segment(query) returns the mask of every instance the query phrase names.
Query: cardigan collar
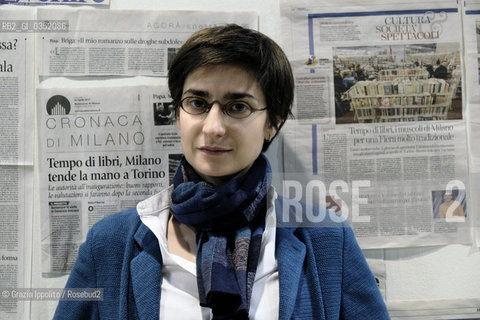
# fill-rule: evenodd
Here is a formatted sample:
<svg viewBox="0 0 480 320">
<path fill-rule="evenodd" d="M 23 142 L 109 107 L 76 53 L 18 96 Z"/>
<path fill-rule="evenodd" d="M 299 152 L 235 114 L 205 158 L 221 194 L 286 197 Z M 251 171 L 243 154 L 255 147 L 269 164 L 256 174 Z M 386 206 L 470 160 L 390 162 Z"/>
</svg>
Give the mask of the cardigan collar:
<svg viewBox="0 0 480 320">
<path fill-rule="evenodd" d="M 155 319 L 159 319 L 160 298 L 162 277 L 162 260 L 157 240 L 154 234 L 142 223 L 135 234 L 134 238 L 136 242 L 139 253 L 130 261 L 130 275 L 136 309 L 140 320 Z"/>
</svg>

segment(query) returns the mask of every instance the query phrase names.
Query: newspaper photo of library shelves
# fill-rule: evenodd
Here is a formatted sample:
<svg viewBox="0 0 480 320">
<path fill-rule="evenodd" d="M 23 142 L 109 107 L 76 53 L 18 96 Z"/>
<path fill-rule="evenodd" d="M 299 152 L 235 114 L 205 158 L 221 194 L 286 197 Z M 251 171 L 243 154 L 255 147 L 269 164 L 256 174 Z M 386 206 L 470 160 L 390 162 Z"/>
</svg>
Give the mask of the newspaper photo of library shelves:
<svg viewBox="0 0 480 320">
<path fill-rule="evenodd" d="M 335 104 L 336 123 L 367 123 L 421 121 L 462 119 L 462 96 L 460 51 L 458 43 L 432 43 L 427 44 L 392 45 L 384 46 L 346 47 L 333 48 Z"/>
</svg>

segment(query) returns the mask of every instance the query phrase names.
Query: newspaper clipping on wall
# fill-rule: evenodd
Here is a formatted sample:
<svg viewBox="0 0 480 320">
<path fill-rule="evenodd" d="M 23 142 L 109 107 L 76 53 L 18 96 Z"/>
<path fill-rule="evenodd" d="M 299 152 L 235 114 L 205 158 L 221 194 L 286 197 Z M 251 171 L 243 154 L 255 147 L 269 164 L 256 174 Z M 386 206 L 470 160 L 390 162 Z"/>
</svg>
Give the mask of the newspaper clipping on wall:
<svg viewBox="0 0 480 320">
<path fill-rule="evenodd" d="M 169 174 L 175 170 L 176 160 L 181 152 L 179 135 L 176 130 L 174 112 L 166 86 L 158 84 L 160 79 L 147 79 L 145 85 L 132 85 L 123 80 L 103 80 L 101 87 L 97 81 L 84 82 L 81 87 L 48 88 L 45 83 L 38 89 L 39 163 L 39 173 L 43 239 L 42 244 L 44 274 L 64 274 L 72 268 L 79 246 L 84 240 L 88 229 L 100 219 L 123 210 L 135 207 L 137 203 L 167 187 L 170 183 Z"/>
<path fill-rule="evenodd" d="M 365 6 L 350 0 L 339 12 L 338 5 L 308 1 L 286 2 L 282 3 L 282 24 L 286 48 L 293 65 L 296 84 L 296 96 L 295 121 L 285 131 L 284 147 L 285 175 L 284 192 L 286 196 L 319 200 L 349 221 L 363 249 L 435 245 L 471 242 L 470 230 L 471 220 L 468 205 L 468 183 L 466 129 L 463 113 L 462 68 L 461 11 L 454 0 L 435 3 L 410 2 L 403 7 L 378 1 Z M 291 180 L 301 180 L 302 190 Z"/>
</svg>

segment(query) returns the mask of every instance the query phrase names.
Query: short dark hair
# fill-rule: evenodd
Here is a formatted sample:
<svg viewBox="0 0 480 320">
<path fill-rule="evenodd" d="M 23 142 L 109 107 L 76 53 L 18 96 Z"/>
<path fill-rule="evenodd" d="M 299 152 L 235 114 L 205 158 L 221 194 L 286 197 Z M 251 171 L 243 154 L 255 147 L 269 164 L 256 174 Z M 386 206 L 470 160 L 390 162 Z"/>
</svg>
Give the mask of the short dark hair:
<svg viewBox="0 0 480 320">
<path fill-rule="evenodd" d="M 209 65 L 224 64 L 236 65 L 253 73 L 261 87 L 266 100 L 268 119 L 271 125 L 275 127 L 278 131 L 291 113 L 291 107 L 294 95 L 294 79 L 289 61 L 282 49 L 271 39 L 260 32 L 233 24 L 215 27 L 201 30 L 192 35 L 183 45 L 176 54 L 170 63 L 168 74 L 168 84 L 171 96 L 177 112 L 183 92 L 184 83 L 188 75 L 200 67 Z M 265 141 L 262 151 L 266 151 L 271 141 Z"/>
</svg>

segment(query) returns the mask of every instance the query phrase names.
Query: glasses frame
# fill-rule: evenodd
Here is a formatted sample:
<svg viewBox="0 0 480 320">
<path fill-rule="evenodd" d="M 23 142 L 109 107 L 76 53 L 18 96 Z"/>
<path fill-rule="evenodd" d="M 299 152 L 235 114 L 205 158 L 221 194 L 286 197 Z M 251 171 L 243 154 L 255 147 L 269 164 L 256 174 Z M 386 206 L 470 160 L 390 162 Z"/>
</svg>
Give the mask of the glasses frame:
<svg viewBox="0 0 480 320">
<path fill-rule="evenodd" d="M 241 119 L 245 119 L 249 117 L 254 113 L 266 110 L 268 108 L 267 106 L 258 109 L 251 106 L 247 103 L 243 102 L 249 108 L 250 112 L 247 116 L 243 117 L 235 117 L 229 114 L 227 110 L 227 106 L 231 103 L 239 102 L 240 101 L 233 100 L 224 104 L 216 100 L 209 103 L 207 100 L 201 97 L 192 96 L 188 96 L 181 99 L 178 104 L 181 109 L 187 113 L 191 115 L 198 116 L 203 116 L 209 113 L 215 103 L 218 103 L 223 114 L 227 115 L 230 118 L 239 120 Z M 204 101 L 206 105 L 206 111 L 199 113 L 192 113 L 188 111 L 184 108 L 184 101 L 188 99 L 195 99 Z"/>
</svg>

